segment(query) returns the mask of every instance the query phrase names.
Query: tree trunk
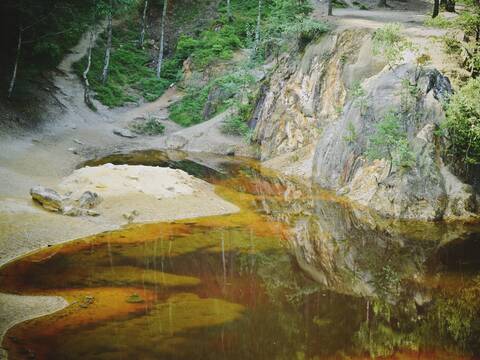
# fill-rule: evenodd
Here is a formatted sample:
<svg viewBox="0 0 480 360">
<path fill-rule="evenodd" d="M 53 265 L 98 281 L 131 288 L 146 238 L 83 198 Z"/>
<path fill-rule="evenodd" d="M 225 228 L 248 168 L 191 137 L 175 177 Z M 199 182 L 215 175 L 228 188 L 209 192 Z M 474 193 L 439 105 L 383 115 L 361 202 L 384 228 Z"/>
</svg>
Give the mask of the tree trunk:
<svg viewBox="0 0 480 360">
<path fill-rule="evenodd" d="M 110 59 L 112 44 L 112 32 L 113 4 L 113 0 L 110 0 L 110 11 L 108 16 L 107 35 L 107 43 L 105 53 L 104 61 L 104 65 L 102 73 L 102 83 L 104 84 L 107 82 L 108 78 L 108 74 Z"/>
<path fill-rule="evenodd" d="M 87 56 L 87 65 L 82 75 L 84 83 L 85 88 L 84 89 L 84 101 L 85 103 L 89 108 L 94 109 L 94 106 L 91 100 L 90 93 L 90 87 L 88 78 L 88 74 L 90 70 L 91 64 L 92 52 L 94 40 L 94 36 L 95 28 L 93 24 L 91 30 L 90 35 L 90 39 L 88 51 Z"/>
<path fill-rule="evenodd" d="M 378 4 L 376 5 L 379 7 L 387 7 L 387 3 L 386 0 L 379 0 Z"/>
<path fill-rule="evenodd" d="M 18 37 L 17 48 L 14 66 L 10 83 L 8 91 L 8 98 L 10 99 L 13 93 L 13 92 L 15 85 L 17 73 L 18 65 L 20 57 L 21 48 L 22 42 L 22 36 L 23 28 L 20 26 L 18 30 Z"/>
<path fill-rule="evenodd" d="M 328 0 L 328 5 L 327 14 L 328 16 L 332 16 L 333 14 L 333 0 Z"/>
<path fill-rule="evenodd" d="M 231 7 L 231 0 L 227 0 L 227 13 L 228 21 L 232 22 L 233 18 Z"/>
<path fill-rule="evenodd" d="M 441 0 L 434 0 L 434 5 L 433 9 L 432 18 L 433 18 L 437 17 L 439 13 L 440 1 Z"/>
<path fill-rule="evenodd" d="M 148 4 L 148 0 L 145 0 L 144 2 L 144 6 L 142 20 L 142 28 L 141 30 L 139 44 L 140 48 L 143 48 L 144 44 L 146 30 L 147 22 L 147 16 Z"/>
<path fill-rule="evenodd" d="M 164 34 L 167 11 L 168 4 L 168 0 L 164 0 L 162 16 L 161 23 L 160 36 L 160 40 L 159 53 L 156 72 L 157 78 L 160 78 L 161 75 L 162 65 L 164 54 Z"/>
<path fill-rule="evenodd" d="M 254 52 L 257 53 L 259 46 L 260 41 L 261 21 L 262 1 L 263 0 L 259 0 L 258 3 L 258 9 L 257 22 L 256 26 L 255 35 Z"/>
<path fill-rule="evenodd" d="M 445 10 L 448 12 L 455 12 L 455 0 L 446 0 L 445 5 Z"/>
</svg>

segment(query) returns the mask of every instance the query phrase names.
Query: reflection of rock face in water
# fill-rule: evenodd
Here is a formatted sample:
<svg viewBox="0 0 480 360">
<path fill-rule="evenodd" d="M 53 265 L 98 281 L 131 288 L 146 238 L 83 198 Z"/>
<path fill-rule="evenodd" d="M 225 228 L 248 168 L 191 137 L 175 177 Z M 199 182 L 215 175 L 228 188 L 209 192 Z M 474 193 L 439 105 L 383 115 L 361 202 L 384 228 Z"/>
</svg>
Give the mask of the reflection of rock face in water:
<svg viewBox="0 0 480 360">
<path fill-rule="evenodd" d="M 375 223 L 362 220 L 351 210 L 337 203 L 321 200 L 315 200 L 315 214 L 309 218 L 297 222 L 297 230 L 295 238 L 297 260 L 302 268 L 316 280 L 321 282 L 330 289 L 344 293 L 366 296 L 380 296 L 379 291 L 396 289 L 378 289 L 383 286 L 381 277 L 387 272 L 410 277 L 421 272 L 421 266 L 425 261 L 429 251 L 435 246 L 432 242 L 425 242 L 421 244 L 405 244 L 409 241 L 402 236 L 379 230 Z"/>
<path fill-rule="evenodd" d="M 430 298 L 428 292 L 410 284 L 425 276 L 426 271 L 437 271 L 439 266 L 437 250 L 439 246 L 463 238 L 475 230 L 467 225 L 421 222 L 417 223 L 388 220 L 378 217 L 374 213 L 348 205 L 320 190 L 314 193 L 284 179 L 279 179 L 286 184 L 287 191 L 282 204 L 271 201 L 264 205 L 265 212 L 289 222 L 293 229 L 290 241 L 299 266 L 315 281 L 336 292 L 360 296 L 388 298 L 393 304 L 401 293 L 412 298 Z M 406 289 L 405 283 L 409 283 L 410 288 Z"/>
</svg>

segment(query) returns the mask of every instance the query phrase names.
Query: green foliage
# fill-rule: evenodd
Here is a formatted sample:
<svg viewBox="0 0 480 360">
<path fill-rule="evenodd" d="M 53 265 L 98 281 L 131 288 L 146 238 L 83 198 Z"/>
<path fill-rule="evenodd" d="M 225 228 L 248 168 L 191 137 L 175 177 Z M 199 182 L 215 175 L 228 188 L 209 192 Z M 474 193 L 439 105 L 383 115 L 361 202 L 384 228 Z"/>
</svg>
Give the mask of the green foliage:
<svg viewBox="0 0 480 360">
<path fill-rule="evenodd" d="M 396 113 L 390 110 L 376 126 L 376 131 L 369 139 L 367 153 L 367 157 L 372 160 L 386 158 L 390 163 L 390 171 L 392 165 L 399 166 L 403 168 L 411 168 L 415 163 L 415 159 L 413 153 L 410 148 L 409 142 L 405 131 L 401 128 L 399 119 Z"/>
<path fill-rule="evenodd" d="M 150 116 L 144 121 L 140 121 L 133 123 L 130 127 L 132 131 L 138 134 L 151 135 L 161 135 L 165 132 L 165 127 L 157 118 Z"/>
<path fill-rule="evenodd" d="M 354 106 L 358 107 L 360 110 L 361 115 L 364 115 L 368 109 L 369 103 L 368 97 L 366 92 L 362 86 L 360 82 L 355 82 L 351 87 L 349 91 L 349 95 L 353 100 L 353 102 Z"/>
<path fill-rule="evenodd" d="M 186 58 L 190 56 L 194 64 L 199 68 L 203 68 L 218 59 L 227 60 L 233 56 L 233 51 L 241 47 L 242 42 L 238 35 L 234 26 L 220 22 L 213 24 L 212 29 L 203 31 L 197 39 L 187 36 L 182 36 L 177 45 L 176 56 L 179 58 Z"/>
<path fill-rule="evenodd" d="M 442 126 L 451 145 L 450 152 L 455 156 L 462 159 L 468 163 L 480 163 L 480 79 L 470 79 L 467 84 L 451 97 L 446 112 L 446 119 Z"/>
<path fill-rule="evenodd" d="M 253 105 L 250 103 L 239 105 L 238 110 L 238 114 L 230 117 L 226 120 L 222 126 L 221 131 L 226 134 L 231 135 L 242 136 L 248 138 L 252 130 L 248 127 L 247 123 L 250 119 L 253 111 Z"/>
<path fill-rule="evenodd" d="M 379 55 L 385 58 L 390 67 L 392 68 L 403 60 L 403 54 L 405 51 L 414 49 L 412 43 L 408 41 L 405 37 L 401 35 L 401 25 L 397 23 L 390 23 L 376 30 L 373 36 L 373 51 L 375 55 Z"/>
<path fill-rule="evenodd" d="M 454 25 L 452 21 L 448 19 L 444 16 L 440 15 L 432 19 L 432 17 L 428 15 L 424 22 L 425 26 L 443 29 L 451 28 Z"/>
<path fill-rule="evenodd" d="M 462 49 L 462 45 L 461 42 L 454 38 L 450 36 L 445 36 L 441 39 L 443 40 L 444 47 L 447 53 L 447 54 L 454 55 L 459 55 Z"/>
<path fill-rule="evenodd" d="M 402 79 L 401 82 L 400 99 L 401 105 L 400 103 L 401 111 L 406 115 L 416 117 L 416 112 L 417 102 L 421 94 L 421 91 L 417 84 L 412 84 L 409 79 Z"/>
<path fill-rule="evenodd" d="M 106 106 L 112 107 L 121 106 L 128 102 L 135 102 L 142 98 L 150 102 L 161 96 L 171 83 L 177 81 L 180 75 L 181 65 L 176 59 L 169 59 L 164 62 L 161 79 L 156 78 L 155 69 L 149 66 L 152 61 L 148 50 L 138 48 L 137 44 L 138 36 L 138 30 L 134 19 L 128 18 L 122 24 L 114 27 L 113 32 L 112 44 L 113 50 L 111 56 L 108 81 L 103 85 L 101 79 L 106 41 L 105 36 L 100 38 L 92 54 L 92 62 L 89 76 L 91 87 L 95 91 L 97 99 Z M 73 66 L 80 77 L 85 68 L 87 59 L 83 59 Z"/>
<path fill-rule="evenodd" d="M 304 18 L 299 21 L 289 25 L 285 26 L 284 33 L 287 35 L 293 35 L 297 37 L 300 46 L 303 47 L 309 43 L 323 34 L 329 31 L 329 26 L 325 23 L 309 18 Z"/>
<path fill-rule="evenodd" d="M 185 97 L 170 108 L 170 118 L 177 123 L 183 126 L 190 126 L 204 121 L 204 110 L 208 100 L 209 95 L 214 88 L 220 97 L 212 115 L 218 114 L 226 109 L 231 103 L 230 99 L 242 92 L 241 90 L 254 82 L 253 76 L 240 71 L 235 73 L 225 75 L 211 81 L 207 86 L 188 89 Z"/>
<path fill-rule="evenodd" d="M 241 136 L 247 137 L 250 131 L 250 129 L 247 124 L 241 116 L 235 115 L 236 116 L 232 116 L 225 120 L 223 124 L 221 129 L 223 133 L 230 135 Z"/>
<path fill-rule="evenodd" d="M 334 8 L 347 8 L 348 6 L 345 2 L 338 0 L 332 0 L 332 4 Z"/>
<path fill-rule="evenodd" d="M 348 143 L 353 143 L 357 140 L 358 136 L 355 127 L 352 122 L 349 122 L 347 126 L 347 132 L 348 134 L 342 139 Z"/>
<path fill-rule="evenodd" d="M 455 20 L 455 25 L 464 31 L 467 36 L 477 37 L 480 30 L 480 9 L 476 6 L 460 13 L 460 15 Z"/>
</svg>

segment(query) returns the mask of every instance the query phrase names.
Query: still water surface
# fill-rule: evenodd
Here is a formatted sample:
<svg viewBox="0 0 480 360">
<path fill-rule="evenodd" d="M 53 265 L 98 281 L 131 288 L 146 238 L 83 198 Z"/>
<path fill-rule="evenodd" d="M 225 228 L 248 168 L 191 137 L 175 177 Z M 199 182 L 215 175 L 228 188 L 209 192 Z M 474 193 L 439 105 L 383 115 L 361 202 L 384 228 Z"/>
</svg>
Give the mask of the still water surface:
<svg viewBox="0 0 480 360">
<path fill-rule="evenodd" d="M 240 207 L 241 212 L 234 214 L 167 223 L 135 225 L 46 249 L 6 265 L 0 271 L 1 291 L 13 293 L 61 295 L 72 303 L 69 307 L 55 314 L 20 324 L 9 330 L 3 341 L 11 359 L 362 359 L 373 357 L 399 359 L 471 359 L 480 355 L 480 230 L 478 226 L 394 222 L 378 218 L 365 210 L 357 209 L 327 193 L 275 175 L 246 160 L 147 151 L 112 156 L 87 163 L 139 164 L 179 168 L 215 184 L 218 194 Z"/>
</svg>

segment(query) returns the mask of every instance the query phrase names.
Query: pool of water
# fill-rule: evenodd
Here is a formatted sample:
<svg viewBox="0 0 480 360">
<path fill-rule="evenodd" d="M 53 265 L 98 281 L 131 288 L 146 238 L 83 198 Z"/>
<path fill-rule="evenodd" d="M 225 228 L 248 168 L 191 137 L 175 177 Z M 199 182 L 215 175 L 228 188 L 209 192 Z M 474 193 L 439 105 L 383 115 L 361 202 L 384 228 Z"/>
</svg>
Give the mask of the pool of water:
<svg viewBox="0 0 480 360">
<path fill-rule="evenodd" d="M 0 291 L 21 294 L 61 295 L 70 301 L 71 306 L 54 314 L 22 323 L 9 330 L 3 344 L 12 359 L 358 359 L 374 357 L 402 359 L 435 358 L 441 359 L 474 358 L 480 354 L 480 230 L 478 226 L 394 222 L 354 207 L 331 194 L 276 175 L 249 160 L 153 151 L 114 155 L 86 163 L 90 166 L 110 162 L 179 168 L 215 184 L 217 193 L 241 208 L 240 213 L 166 223 L 135 225 L 42 250 L 6 265 L 0 269 Z"/>
</svg>

